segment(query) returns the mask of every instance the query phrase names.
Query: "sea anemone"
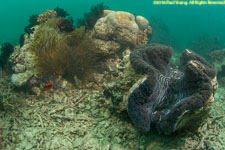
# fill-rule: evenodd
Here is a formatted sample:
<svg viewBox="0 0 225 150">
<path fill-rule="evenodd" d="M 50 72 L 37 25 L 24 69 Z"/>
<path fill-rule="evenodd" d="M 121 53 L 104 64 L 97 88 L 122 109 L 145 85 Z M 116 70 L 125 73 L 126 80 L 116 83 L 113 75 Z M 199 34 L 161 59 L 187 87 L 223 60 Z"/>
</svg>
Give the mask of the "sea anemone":
<svg viewBox="0 0 225 150">
<path fill-rule="evenodd" d="M 36 61 L 35 61 L 38 73 L 42 76 L 46 77 L 57 74 L 61 74 L 65 77 L 72 80 L 75 75 L 80 79 L 86 79 L 93 75 L 91 74 L 95 68 L 96 64 L 100 63 L 96 61 L 98 57 L 97 54 L 97 50 L 95 45 L 91 38 L 86 34 L 84 28 L 80 28 L 76 29 L 71 32 L 61 32 L 58 27 L 57 22 L 62 19 L 52 18 L 47 21 L 43 24 L 41 24 L 39 28 L 35 31 L 34 35 L 34 39 L 31 44 L 30 48 L 34 53 L 36 57 Z"/>
</svg>

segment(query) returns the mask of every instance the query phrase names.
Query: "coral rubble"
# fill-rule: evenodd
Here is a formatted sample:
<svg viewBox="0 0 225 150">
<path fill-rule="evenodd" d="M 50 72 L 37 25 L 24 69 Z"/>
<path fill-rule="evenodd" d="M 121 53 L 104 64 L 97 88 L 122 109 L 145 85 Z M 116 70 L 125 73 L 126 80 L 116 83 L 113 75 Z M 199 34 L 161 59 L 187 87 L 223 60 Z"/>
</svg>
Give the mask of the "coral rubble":
<svg viewBox="0 0 225 150">
<path fill-rule="evenodd" d="M 170 134 L 183 126 L 185 126 L 189 123 L 181 124 L 186 115 L 205 108 L 210 102 L 214 101 L 214 93 L 217 88 L 216 76 L 216 72 L 211 65 L 210 65 L 201 57 L 189 50 L 184 51 L 181 57 L 181 63 L 180 70 L 175 70 L 170 68 L 169 64 L 172 52 L 171 48 L 160 45 L 148 45 L 138 48 L 133 52 L 132 52 L 130 57 L 131 63 L 135 69 L 147 74 L 147 79 L 142 82 L 130 95 L 128 99 L 128 111 L 129 115 L 136 125 L 144 132 L 148 132 L 152 123 L 155 124 L 159 132 L 166 134 Z M 181 71 L 179 76 L 177 72 Z M 194 118 L 198 116 L 193 116 Z"/>
</svg>

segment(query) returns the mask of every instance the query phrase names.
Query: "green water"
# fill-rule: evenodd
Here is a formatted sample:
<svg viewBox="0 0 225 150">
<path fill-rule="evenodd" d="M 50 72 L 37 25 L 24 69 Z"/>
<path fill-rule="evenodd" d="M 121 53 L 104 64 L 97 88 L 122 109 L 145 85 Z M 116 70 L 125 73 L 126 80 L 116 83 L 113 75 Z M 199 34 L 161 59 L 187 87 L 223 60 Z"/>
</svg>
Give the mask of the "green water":
<svg viewBox="0 0 225 150">
<path fill-rule="evenodd" d="M 107 0 L 102 1 L 113 10 L 117 10 L 126 11 L 149 18 L 153 17 L 162 20 L 168 28 L 171 36 L 175 39 L 176 43 L 179 47 L 184 48 L 188 47 L 189 43 L 197 37 L 201 35 L 217 36 L 224 40 L 225 34 L 225 29 L 224 31 L 225 21 L 225 6 L 217 5 L 199 6 L 195 5 L 191 6 L 165 5 L 153 5 L 151 0 L 144 0 L 140 1 L 136 0 L 123 1 L 119 0 L 114 0 L 112 1 Z M 47 9 L 53 9 L 57 6 L 63 8 L 70 13 L 75 20 L 89 10 L 92 5 L 102 2 L 101 0 L 92 0 L 94 1 L 86 0 L 44 0 L 23 0 L 19 1 L 15 0 L 2 0 L 0 3 L 0 16 L 1 20 L 0 29 L 0 43 L 8 41 L 14 43 L 18 42 L 19 36 L 24 32 L 24 28 L 28 23 L 29 16 L 33 14 L 38 14 L 43 13 Z"/>
</svg>

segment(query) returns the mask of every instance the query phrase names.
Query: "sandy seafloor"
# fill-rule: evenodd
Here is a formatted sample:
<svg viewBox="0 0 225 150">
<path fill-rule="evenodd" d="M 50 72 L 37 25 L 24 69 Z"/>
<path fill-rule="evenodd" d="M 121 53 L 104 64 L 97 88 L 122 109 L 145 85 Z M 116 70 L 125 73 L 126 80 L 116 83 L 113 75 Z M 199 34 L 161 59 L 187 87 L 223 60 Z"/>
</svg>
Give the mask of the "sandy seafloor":
<svg viewBox="0 0 225 150">
<path fill-rule="evenodd" d="M 91 150 L 177 150 L 225 150 L 225 142 L 225 103 L 224 99 L 225 95 L 225 87 L 219 87 L 215 96 L 215 101 L 212 105 L 212 108 L 207 118 L 199 128 L 195 131 L 191 129 L 168 136 L 164 135 L 159 135 L 157 131 L 153 128 L 148 134 L 144 134 L 138 131 L 133 125 L 126 112 L 118 113 L 114 110 L 110 100 L 104 97 L 101 85 L 98 88 L 90 90 L 86 89 L 81 90 L 73 88 L 67 90 L 59 89 L 50 93 L 46 93 L 39 97 L 25 93 L 13 88 L 7 77 L 1 77 L 0 84 L 1 99 L 5 101 L 13 101 L 13 105 L 7 103 L 8 109 L 0 112 L 0 149 L 9 150 L 28 150 L 32 149 L 45 150 L 51 149 L 58 150 Z"/>
</svg>

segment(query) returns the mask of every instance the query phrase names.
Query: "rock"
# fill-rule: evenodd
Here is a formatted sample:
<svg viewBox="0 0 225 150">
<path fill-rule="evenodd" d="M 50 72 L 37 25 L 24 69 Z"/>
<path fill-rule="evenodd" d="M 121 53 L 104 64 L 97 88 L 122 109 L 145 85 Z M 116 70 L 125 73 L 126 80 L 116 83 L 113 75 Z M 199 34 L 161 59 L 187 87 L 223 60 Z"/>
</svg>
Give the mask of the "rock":
<svg viewBox="0 0 225 150">
<path fill-rule="evenodd" d="M 29 79 L 33 76 L 33 73 L 30 71 L 25 71 L 27 72 L 14 74 L 11 76 L 11 82 L 16 86 L 22 86 L 26 84 Z"/>
<path fill-rule="evenodd" d="M 152 29 L 148 22 L 144 17 L 140 16 L 139 15 L 136 19 L 133 14 L 127 13 L 129 12 L 117 11 L 105 10 L 104 13 L 103 17 L 98 20 L 95 25 L 92 34 L 93 37 L 97 39 L 96 41 L 98 46 L 102 52 L 105 52 L 110 54 L 115 53 L 120 53 L 127 48 L 133 49 L 136 45 L 140 45 L 145 44 L 148 42 L 148 38 L 152 33 Z"/>
<path fill-rule="evenodd" d="M 170 67 L 170 60 L 172 56 L 172 49 L 173 48 L 157 44 L 152 44 L 150 45 L 140 46 L 130 54 L 130 61 L 135 70 L 147 75 L 147 79 L 137 85 L 140 85 L 128 96 L 128 114 L 138 128 L 145 132 L 149 132 L 151 124 L 154 124 L 160 133 L 170 134 L 179 129 L 186 127 L 190 127 L 190 125 L 196 125 L 198 121 L 202 119 L 207 113 L 209 104 L 214 101 L 214 95 L 217 88 L 216 75 L 216 70 L 201 57 L 189 50 L 184 51 L 180 59 L 180 70 Z"/>
<path fill-rule="evenodd" d="M 24 65 L 20 64 L 16 64 L 13 69 L 15 73 L 20 73 L 24 72 L 26 68 L 25 67 Z"/>
<path fill-rule="evenodd" d="M 42 95 L 41 94 L 41 89 L 38 87 L 32 87 L 32 92 L 36 94 L 38 96 Z"/>
<path fill-rule="evenodd" d="M 152 27 L 150 26 L 148 26 L 147 34 L 148 36 L 152 36 Z"/>
<path fill-rule="evenodd" d="M 68 83 L 66 80 L 63 80 L 62 82 L 62 86 L 61 87 L 65 89 L 67 87 Z"/>
<path fill-rule="evenodd" d="M 215 62 L 220 63 L 224 62 L 225 56 L 224 58 L 225 54 L 225 49 L 221 49 L 223 50 L 215 50 L 211 52 L 208 56 L 211 62 Z"/>
<path fill-rule="evenodd" d="M 65 119 L 72 120 L 76 117 L 75 116 L 74 109 L 70 108 L 66 108 L 68 109 L 65 109 Z"/>
<path fill-rule="evenodd" d="M 9 62 L 11 63 L 14 73 L 11 78 L 11 82 L 16 86 L 22 86 L 26 84 L 30 86 L 32 86 L 34 85 L 33 81 L 35 80 L 30 80 L 31 78 L 35 73 L 35 56 L 29 49 L 30 36 L 26 35 L 25 36 L 24 35 L 26 43 L 21 47 L 16 47 L 15 50 L 10 57 Z M 31 83 L 27 83 L 28 81 L 32 81 Z"/>
<path fill-rule="evenodd" d="M 219 81 L 224 77 L 225 77 L 225 49 L 220 49 L 222 50 L 216 50 L 211 52 L 208 56 L 211 62 L 217 71 L 218 71 L 217 76 L 217 77 Z"/>
<path fill-rule="evenodd" d="M 116 11 L 110 10 L 104 10 L 103 15 L 104 17 L 110 13 L 114 13 Z"/>
<path fill-rule="evenodd" d="M 38 24 L 39 23 L 43 23 L 48 20 L 48 19 L 53 18 L 57 16 L 57 12 L 54 10 L 48 10 L 42 14 L 39 15 L 37 19 Z"/>
<path fill-rule="evenodd" d="M 99 51 L 100 54 L 101 52 L 101 55 L 105 56 L 109 55 L 114 54 L 120 51 L 121 49 L 120 45 L 114 41 L 106 41 L 98 39 L 94 39 L 94 41 Z"/>
<path fill-rule="evenodd" d="M 149 25 L 149 23 L 147 19 L 142 16 L 136 16 L 136 22 L 139 28 L 139 29 L 143 30 L 148 29 Z"/>
<path fill-rule="evenodd" d="M 124 46 L 130 47 L 134 47 L 136 43 L 137 37 L 139 30 L 138 25 L 136 24 L 134 15 L 131 14 L 127 12 L 119 11 L 117 12 L 113 12 L 109 13 L 104 17 L 99 19 L 95 25 L 94 28 L 94 36 L 99 39 L 106 40 L 113 40 Z"/>
</svg>

